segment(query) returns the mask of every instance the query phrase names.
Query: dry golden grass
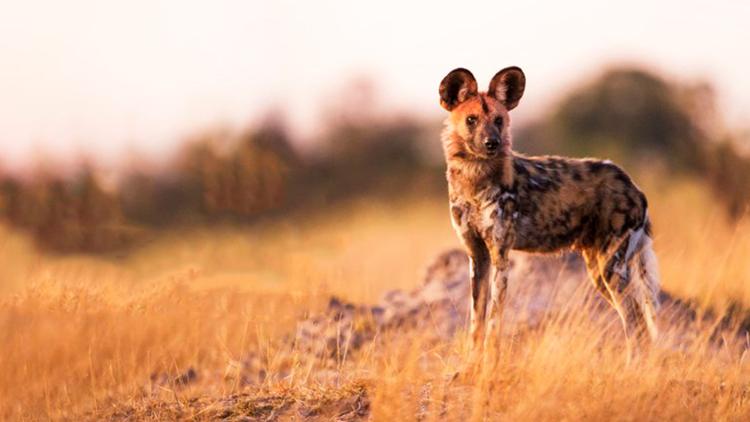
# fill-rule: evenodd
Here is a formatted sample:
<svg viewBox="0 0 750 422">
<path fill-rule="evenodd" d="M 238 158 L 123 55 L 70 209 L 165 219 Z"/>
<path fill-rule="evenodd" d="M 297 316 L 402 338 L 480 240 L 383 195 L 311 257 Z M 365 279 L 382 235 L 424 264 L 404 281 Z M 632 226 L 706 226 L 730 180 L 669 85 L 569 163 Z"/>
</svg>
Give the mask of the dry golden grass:
<svg viewBox="0 0 750 422">
<path fill-rule="evenodd" d="M 440 251 L 458 245 L 450 228 L 444 201 L 416 200 L 393 204 L 356 203 L 331 212 L 246 228 L 206 229 L 166 236 L 124 258 L 49 257 L 35 252 L 24 237 L 4 229 L 0 236 L 0 419 L 156 419 L 275 418 L 355 418 L 368 412 L 374 420 L 448 419 L 598 420 L 691 419 L 747 420 L 750 410 L 750 370 L 740 339 L 727 339 L 725 346 L 710 346 L 706 338 L 680 350 L 656 349 L 627 363 L 621 339 L 575 310 L 547 322 L 543 328 L 501 343 L 481 373 L 450 380 L 467 349 L 463 337 L 438 345 L 422 340 L 419 335 L 386 334 L 382 348 L 366 347 L 323 372 L 324 362 L 306 364 L 284 340 L 300 318 L 321 310 L 331 294 L 357 302 L 374 302 L 386 289 L 415 287 L 425 264 Z M 746 220 L 730 226 L 700 186 L 690 182 L 667 186 L 647 182 L 664 288 L 716 308 L 735 301 L 750 306 L 750 223 Z M 233 365 L 251 355 L 256 356 L 263 378 L 245 384 L 233 376 Z M 191 367 L 199 373 L 198 380 L 181 387 L 180 377 Z"/>
</svg>

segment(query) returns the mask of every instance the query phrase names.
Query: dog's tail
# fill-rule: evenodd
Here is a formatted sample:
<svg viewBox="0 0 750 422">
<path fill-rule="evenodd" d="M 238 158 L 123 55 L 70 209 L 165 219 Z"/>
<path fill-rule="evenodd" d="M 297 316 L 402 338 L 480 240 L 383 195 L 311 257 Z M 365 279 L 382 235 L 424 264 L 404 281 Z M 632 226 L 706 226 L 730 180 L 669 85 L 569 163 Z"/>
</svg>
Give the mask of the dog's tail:
<svg viewBox="0 0 750 422">
<path fill-rule="evenodd" d="M 660 281 L 659 277 L 658 264 L 653 248 L 653 244 L 651 236 L 650 220 L 647 215 L 644 223 L 640 228 L 631 233 L 628 246 L 628 270 L 630 274 L 634 297 L 640 309 L 648 333 L 652 340 L 656 340 L 658 333 L 656 317 L 659 307 Z"/>
</svg>

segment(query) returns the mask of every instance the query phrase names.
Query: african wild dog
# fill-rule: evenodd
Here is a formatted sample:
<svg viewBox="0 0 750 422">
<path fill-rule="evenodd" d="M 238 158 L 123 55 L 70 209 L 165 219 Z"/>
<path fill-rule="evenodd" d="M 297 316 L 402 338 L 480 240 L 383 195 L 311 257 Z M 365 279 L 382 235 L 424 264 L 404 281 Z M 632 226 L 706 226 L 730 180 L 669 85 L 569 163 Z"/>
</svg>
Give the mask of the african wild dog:
<svg viewBox="0 0 750 422">
<path fill-rule="evenodd" d="M 532 252 L 554 252 L 569 248 L 581 252 L 594 285 L 619 314 L 629 339 L 632 333 L 640 338 L 647 332 L 653 341 L 656 336 L 655 314 L 658 307 L 659 282 L 655 256 L 652 249 L 650 221 L 647 215 L 647 199 L 623 170 L 610 162 L 591 159 L 574 159 L 550 156 L 530 157 L 512 151 L 509 112 L 518 104 L 525 87 L 525 77 L 520 68 L 510 67 L 500 71 L 492 78 L 487 92 L 479 92 L 475 78 L 468 70 L 460 68 L 452 71 L 442 80 L 439 90 L 441 106 L 450 112 L 442 138 L 446 161 L 452 223 L 469 256 L 472 299 L 470 330 L 475 351 L 498 332 L 506 292 L 509 267 L 508 254 L 511 249 Z"/>
</svg>

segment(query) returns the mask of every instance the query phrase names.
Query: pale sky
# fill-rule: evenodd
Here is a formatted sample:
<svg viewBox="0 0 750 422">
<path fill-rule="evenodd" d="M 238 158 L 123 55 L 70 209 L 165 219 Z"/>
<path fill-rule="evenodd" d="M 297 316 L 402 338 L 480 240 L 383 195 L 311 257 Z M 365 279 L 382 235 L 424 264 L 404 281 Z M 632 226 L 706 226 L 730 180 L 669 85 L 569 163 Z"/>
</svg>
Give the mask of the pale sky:
<svg viewBox="0 0 750 422">
<path fill-rule="evenodd" d="M 498 69 L 511 65 L 522 66 L 527 76 L 527 95 L 514 113 L 520 122 L 539 113 L 571 85 L 599 72 L 605 63 L 638 63 L 682 81 L 706 79 L 715 84 L 728 125 L 747 128 L 750 114 L 750 2 L 719 0 L 704 2 L 687 0 L 610 2 L 606 1 L 425 2 L 391 1 L 210 1 L 0 0 L 0 165 L 15 166 L 40 152 L 53 157 L 86 152 L 111 162 L 133 149 L 155 156 L 171 150 L 186 134 L 221 123 L 240 128 L 262 117 L 271 106 L 285 111 L 300 138 L 312 133 L 323 109 L 341 101 L 348 80 L 369 74 L 380 89 L 380 109 L 429 116 L 441 116 L 436 94 L 439 81 L 448 71 L 458 66 L 470 68 L 483 88 Z"/>
</svg>

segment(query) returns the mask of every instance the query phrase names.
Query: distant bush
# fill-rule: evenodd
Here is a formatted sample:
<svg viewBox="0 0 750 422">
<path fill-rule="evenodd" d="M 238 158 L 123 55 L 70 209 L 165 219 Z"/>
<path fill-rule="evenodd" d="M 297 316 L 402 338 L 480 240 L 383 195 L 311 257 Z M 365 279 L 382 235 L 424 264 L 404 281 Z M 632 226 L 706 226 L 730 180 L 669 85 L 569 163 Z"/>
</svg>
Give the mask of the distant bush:
<svg viewBox="0 0 750 422">
<path fill-rule="evenodd" d="M 225 132 L 208 133 L 189 140 L 165 170 L 150 174 L 137 167 L 126 174 L 121 184 L 120 195 L 125 216 L 136 222 L 148 225 L 183 224 L 209 221 L 219 218 L 235 218 L 246 219 L 282 207 L 288 190 L 290 170 L 298 161 L 283 128 L 269 126 L 234 137 Z"/>
<path fill-rule="evenodd" d="M 426 127 L 411 119 L 375 120 L 364 119 L 356 122 L 342 121 L 329 128 L 312 153 L 302 154 L 294 148 L 283 124 L 273 121 L 237 135 L 225 130 L 208 131 L 190 139 L 167 164 L 153 170 L 137 163 L 123 173 L 115 189 L 105 190 L 92 167 L 81 168 L 73 177 L 39 173 L 22 180 L 9 176 L 0 177 L 0 213 L 8 223 L 32 233 L 40 246 L 57 251 L 104 252 L 128 246 L 144 233 L 166 227 L 208 224 L 221 221 L 251 222 L 260 217 L 328 206 L 340 200 L 384 192 L 397 196 L 416 184 L 427 194 L 443 188 L 441 169 L 425 157 L 419 144 Z"/>
<path fill-rule="evenodd" d="M 403 118 L 383 121 L 346 122 L 342 124 L 330 127 L 320 141 L 317 154 L 308 157 L 302 172 L 304 179 L 297 187 L 305 190 L 300 195 L 310 201 L 319 203 L 347 197 L 369 195 L 380 193 L 398 194 L 408 191 L 409 187 L 417 185 L 428 193 L 444 188 L 442 164 L 433 162 L 426 156 L 423 142 L 426 138 L 425 133 L 430 133 L 429 127 L 423 123 L 409 119 Z M 428 140 L 439 150 L 439 140 L 435 137 Z"/>
<path fill-rule="evenodd" d="M 129 233 L 123 225 L 124 221 L 115 193 L 103 190 L 91 167 L 84 167 L 73 176 L 66 179 L 61 176 L 39 173 L 27 180 L 5 177 L 0 185 L 0 193 L 3 215 L 10 224 L 30 231 L 40 243 L 49 248 L 60 251 L 107 251 L 129 243 Z"/>
</svg>

